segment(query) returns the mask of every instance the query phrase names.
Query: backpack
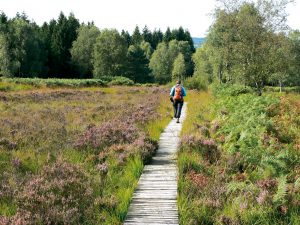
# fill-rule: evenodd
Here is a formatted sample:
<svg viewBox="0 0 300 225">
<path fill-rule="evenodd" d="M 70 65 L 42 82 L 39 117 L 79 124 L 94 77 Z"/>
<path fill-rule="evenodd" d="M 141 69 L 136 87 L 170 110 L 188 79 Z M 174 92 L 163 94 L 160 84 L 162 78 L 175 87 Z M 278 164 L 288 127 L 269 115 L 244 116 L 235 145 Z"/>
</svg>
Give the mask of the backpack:
<svg viewBox="0 0 300 225">
<path fill-rule="evenodd" d="M 175 87 L 174 100 L 182 100 L 182 87 L 181 86 L 177 86 Z"/>
</svg>

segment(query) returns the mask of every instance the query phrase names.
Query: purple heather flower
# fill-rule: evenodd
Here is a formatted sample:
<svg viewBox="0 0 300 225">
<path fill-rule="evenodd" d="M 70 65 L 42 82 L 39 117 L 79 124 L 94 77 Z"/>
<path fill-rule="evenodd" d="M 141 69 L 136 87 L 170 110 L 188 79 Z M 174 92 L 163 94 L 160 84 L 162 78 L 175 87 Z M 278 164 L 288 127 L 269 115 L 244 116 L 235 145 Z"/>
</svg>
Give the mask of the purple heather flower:
<svg viewBox="0 0 300 225">
<path fill-rule="evenodd" d="M 118 159 L 120 163 L 123 163 L 124 162 L 126 158 L 126 154 L 122 153 L 120 155 L 119 153 Z"/>
<path fill-rule="evenodd" d="M 262 205 L 265 201 L 267 197 L 268 193 L 268 191 L 266 190 L 262 190 L 264 191 L 261 191 L 259 195 L 256 199 L 259 205 Z"/>
<path fill-rule="evenodd" d="M 108 170 L 108 166 L 107 163 L 101 163 L 103 164 L 98 164 L 97 163 L 96 168 L 101 174 L 105 175 L 103 174 L 107 174 Z"/>
<path fill-rule="evenodd" d="M 16 158 L 12 160 L 12 163 L 13 167 L 17 168 L 20 167 L 21 163 L 21 160 L 17 158 Z"/>
<path fill-rule="evenodd" d="M 240 210 L 242 210 L 246 209 L 248 205 L 247 202 L 244 202 L 240 204 Z"/>
<path fill-rule="evenodd" d="M 214 140 L 212 139 L 206 139 L 202 141 L 202 144 L 205 146 L 215 146 L 216 144 Z"/>
</svg>

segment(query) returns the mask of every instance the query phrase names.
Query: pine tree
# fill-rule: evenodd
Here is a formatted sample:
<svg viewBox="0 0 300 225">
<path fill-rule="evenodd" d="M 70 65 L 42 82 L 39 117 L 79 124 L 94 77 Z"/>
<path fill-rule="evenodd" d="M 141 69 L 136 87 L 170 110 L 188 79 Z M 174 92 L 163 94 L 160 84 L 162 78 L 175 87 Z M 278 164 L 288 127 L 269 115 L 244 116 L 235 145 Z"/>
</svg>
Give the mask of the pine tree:
<svg viewBox="0 0 300 225">
<path fill-rule="evenodd" d="M 168 27 L 163 37 L 163 41 L 167 43 L 171 40 L 172 40 L 172 34 L 170 28 Z"/>
<path fill-rule="evenodd" d="M 139 45 L 141 43 L 142 39 L 141 32 L 140 34 L 139 28 L 140 27 L 136 26 L 131 38 L 131 43 L 134 45 Z"/>
<path fill-rule="evenodd" d="M 58 19 L 55 23 L 52 22 L 53 27 L 53 31 L 50 31 L 51 37 L 51 47 L 50 45 L 51 53 L 51 57 L 52 57 L 50 66 L 50 74 L 61 77 L 68 77 L 72 76 L 73 70 L 72 72 L 70 61 L 71 63 L 71 55 L 70 50 L 72 46 L 73 41 L 75 41 L 77 37 L 77 30 L 80 25 L 78 21 L 73 14 L 70 14 L 68 18 L 61 12 Z"/>
<path fill-rule="evenodd" d="M 131 37 L 128 31 L 126 31 L 122 30 L 121 33 L 121 35 L 124 39 L 127 45 L 128 48 L 130 46 L 132 42 Z"/>
<path fill-rule="evenodd" d="M 185 37 L 186 37 L 184 29 L 180 26 L 179 29 L 176 29 L 172 30 L 171 34 L 171 38 L 174 39 L 178 40 L 179 41 L 185 41 Z"/>
<path fill-rule="evenodd" d="M 128 49 L 127 54 L 127 63 L 126 76 L 131 79 L 135 82 L 140 83 L 150 82 L 151 80 L 150 74 L 150 70 L 148 66 L 149 62 L 144 52 L 140 46 L 131 45 Z"/>
<path fill-rule="evenodd" d="M 155 49 L 156 49 L 157 45 L 161 42 L 163 41 L 163 34 L 160 29 L 158 30 L 154 30 L 152 37 L 152 41 L 150 43 L 152 48 Z"/>
<path fill-rule="evenodd" d="M 152 39 L 152 34 L 150 30 L 149 30 L 147 26 L 146 25 L 143 29 L 142 38 L 144 41 L 151 43 Z"/>
<path fill-rule="evenodd" d="M 185 36 L 184 41 L 187 41 L 189 44 L 192 52 L 194 53 L 195 51 L 194 43 L 189 31 L 187 29 L 185 32 Z"/>
</svg>

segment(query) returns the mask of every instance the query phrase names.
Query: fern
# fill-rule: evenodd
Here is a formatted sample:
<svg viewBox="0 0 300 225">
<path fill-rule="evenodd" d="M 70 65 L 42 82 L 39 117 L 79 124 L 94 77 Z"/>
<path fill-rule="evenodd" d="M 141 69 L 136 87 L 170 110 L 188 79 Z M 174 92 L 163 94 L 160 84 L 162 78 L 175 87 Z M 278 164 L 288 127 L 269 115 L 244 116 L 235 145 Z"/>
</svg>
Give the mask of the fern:
<svg viewBox="0 0 300 225">
<path fill-rule="evenodd" d="M 300 188 L 300 177 L 298 178 L 297 178 L 294 184 L 295 187 L 298 191 Z"/>
<path fill-rule="evenodd" d="M 278 178 L 278 185 L 276 194 L 273 197 L 273 202 L 278 204 L 282 204 L 285 203 L 286 199 L 285 198 L 287 194 L 287 177 L 285 176 L 280 176 L 282 177 Z"/>
<path fill-rule="evenodd" d="M 285 164 L 289 164 L 288 165 L 293 163 L 293 154 L 291 153 L 287 150 L 283 150 L 275 157 L 278 159 L 285 162 Z M 286 168 L 285 166 L 284 168 Z"/>
<path fill-rule="evenodd" d="M 267 155 L 269 156 L 264 156 L 264 157 L 261 162 L 261 165 L 264 167 L 268 168 L 272 170 L 274 174 L 280 174 L 285 171 L 286 167 L 286 165 L 285 158 L 280 155 L 276 157 L 275 157 L 271 155 Z"/>
<path fill-rule="evenodd" d="M 245 187 L 248 185 L 244 182 L 238 182 L 232 181 L 234 182 L 230 182 L 227 187 L 227 194 L 235 193 L 235 192 L 245 189 Z"/>
</svg>

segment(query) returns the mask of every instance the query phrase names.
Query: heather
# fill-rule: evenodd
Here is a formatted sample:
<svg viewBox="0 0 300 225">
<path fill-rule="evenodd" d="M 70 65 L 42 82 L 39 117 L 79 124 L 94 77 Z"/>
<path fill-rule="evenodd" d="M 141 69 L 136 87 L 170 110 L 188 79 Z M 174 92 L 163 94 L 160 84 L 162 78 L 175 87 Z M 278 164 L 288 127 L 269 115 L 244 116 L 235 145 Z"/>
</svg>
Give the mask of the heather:
<svg viewBox="0 0 300 225">
<path fill-rule="evenodd" d="M 213 92 L 197 92 L 192 94 L 189 99 L 189 103 L 197 106 L 193 108 L 189 108 L 188 115 L 192 117 L 184 125 L 180 150 L 178 155 L 179 177 L 179 207 L 181 224 L 299 224 L 299 154 L 299 108 L 300 96 L 295 94 L 282 94 L 266 93 L 258 97 L 251 89 L 243 87 L 226 85 L 213 86 Z"/>
<path fill-rule="evenodd" d="M 161 87 L 135 87 L 121 86 L 100 88 L 96 87 L 69 88 L 65 87 L 51 87 L 41 86 L 37 88 L 30 86 L 30 88 L 13 88 L 0 93 L 0 220 L 0 224 L 121 224 L 126 214 L 130 199 L 144 165 L 152 156 L 157 148 L 157 138 L 170 118 L 170 110 L 165 97 L 168 91 Z"/>
</svg>

